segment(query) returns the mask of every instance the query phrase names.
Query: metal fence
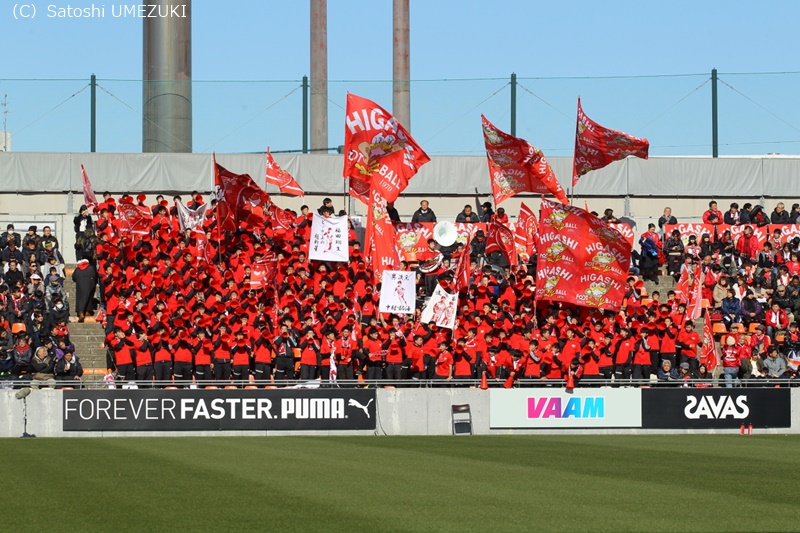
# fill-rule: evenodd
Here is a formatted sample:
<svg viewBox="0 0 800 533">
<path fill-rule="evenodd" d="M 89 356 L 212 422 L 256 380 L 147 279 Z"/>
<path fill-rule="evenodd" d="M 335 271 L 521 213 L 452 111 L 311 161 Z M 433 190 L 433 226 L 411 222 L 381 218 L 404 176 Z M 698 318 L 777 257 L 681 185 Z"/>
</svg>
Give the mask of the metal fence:
<svg viewBox="0 0 800 533">
<path fill-rule="evenodd" d="M 644 76 L 536 77 L 521 72 L 517 77 L 411 80 L 411 132 L 430 154 L 475 155 L 484 151 L 478 116 L 483 113 L 501 129 L 512 129 L 550 155 L 572 155 L 577 96 L 581 97 L 586 114 L 605 125 L 651 139 L 651 155 L 712 155 L 712 72 Z M 0 147 L 18 151 L 91 151 L 91 109 L 96 108 L 96 150 L 103 152 L 139 152 L 142 148 L 142 80 L 104 79 L 101 74 L 93 85 L 89 76 L 66 79 L 0 79 L 0 100 L 3 122 L 0 129 L 11 132 L 10 145 L 0 135 Z M 303 78 L 288 80 L 193 80 L 193 151 L 235 153 L 263 151 L 269 144 L 274 151 L 301 151 L 304 145 Z M 719 155 L 797 153 L 800 146 L 800 111 L 794 103 L 799 72 L 751 73 L 717 73 Z M 392 80 L 328 80 L 329 149 L 343 144 L 343 123 L 346 92 L 359 93 L 391 109 Z"/>
</svg>

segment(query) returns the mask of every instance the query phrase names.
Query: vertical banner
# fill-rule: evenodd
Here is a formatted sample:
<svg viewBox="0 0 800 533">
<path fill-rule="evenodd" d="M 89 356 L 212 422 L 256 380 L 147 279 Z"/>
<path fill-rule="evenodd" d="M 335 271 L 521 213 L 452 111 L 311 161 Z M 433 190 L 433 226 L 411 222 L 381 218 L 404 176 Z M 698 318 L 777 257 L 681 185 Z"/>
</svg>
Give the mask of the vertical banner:
<svg viewBox="0 0 800 533">
<path fill-rule="evenodd" d="M 450 294 L 443 290 L 441 286 L 437 284 L 432 296 L 421 315 L 421 321 L 425 323 L 435 323 L 437 326 L 453 330 L 455 327 L 455 321 L 457 312 L 458 294 Z"/>
<path fill-rule="evenodd" d="M 313 214 L 311 235 L 309 245 L 309 259 L 314 260 L 341 262 L 347 262 L 349 258 L 347 236 L 348 232 L 346 215 L 334 217 L 325 217 L 315 212 Z"/>
<path fill-rule="evenodd" d="M 414 314 L 416 301 L 415 296 L 415 277 L 416 273 L 412 271 L 406 271 L 384 270 L 382 277 L 382 285 L 380 294 L 379 309 L 380 313 L 389 313 Z"/>
<path fill-rule="evenodd" d="M 181 202 L 176 204 L 181 231 L 185 232 L 188 230 L 202 233 L 207 210 L 210 204 L 206 203 L 194 209 L 190 209 Z"/>
<path fill-rule="evenodd" d="M 82 181 L 82 185 L 84 198 L 84 203 L 90 211 L 91 210 L 98 205 L 97 200 L 90 181 L 86 171 L 84 165 L 81 164 Z"/>
</svg>

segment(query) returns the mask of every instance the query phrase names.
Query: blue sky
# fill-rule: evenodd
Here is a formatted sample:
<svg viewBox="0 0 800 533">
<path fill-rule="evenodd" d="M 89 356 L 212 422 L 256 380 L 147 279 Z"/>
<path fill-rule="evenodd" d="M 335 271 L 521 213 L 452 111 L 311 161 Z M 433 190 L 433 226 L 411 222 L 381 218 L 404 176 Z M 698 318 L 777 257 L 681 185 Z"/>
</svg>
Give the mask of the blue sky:
<svg viewBox="0 0 800 533">
<path fill-rule="evenodd" d="M 411 75 L 413 82 L 411 132 L 430 154 L 481 154 L 482 144 L 479 117 L 482 112 L 499 127 L 509 129 L 509 75 L 519 75 L 517 133 L 551 155 L 572 155 L 576 99 L 580 94 L 586 114 L 603 125 L 651 139 L 651 155 L 706 155 L 711 153 L 711 68 L 719 69 L 720 155 L 800 153 L 800 117 L 795 100 L 800 71 L 793 34 L 800 15 L 800 3 L 767 1 L 756 4 L 734 1 L 613 2 L 579 1 L 543 2 L 504 0 L 493 1 L 411 0 Z M 8 94 L 7 120 L 14 151 L 87 151 L 89 147 L 89 75 L 98 75 L 98 152 L 132 152 L 141 151 L 141 66 L 142 20 L 110 17 L 112 2 L 93 2 L 106 8 L 104 19 L 48 19 L 46 7 L 90 7 L 87 1 L 56 2 L 29 0 L 38 7 L 36 19 L 14 20 L 12 0 L 0 1 L 0 45 L 4 51 L 0 80 L 0 96 Z M 195 1 L 193 5 L 194 151 L 245 152 L 301 148 L 301 78 L 309 72 L 309 1 Z M 391 1 L 328 0 L 329 79 L 329 146 L 342 144 L 345 92 L 355 92 L 391 109 Z"/>
</svg>

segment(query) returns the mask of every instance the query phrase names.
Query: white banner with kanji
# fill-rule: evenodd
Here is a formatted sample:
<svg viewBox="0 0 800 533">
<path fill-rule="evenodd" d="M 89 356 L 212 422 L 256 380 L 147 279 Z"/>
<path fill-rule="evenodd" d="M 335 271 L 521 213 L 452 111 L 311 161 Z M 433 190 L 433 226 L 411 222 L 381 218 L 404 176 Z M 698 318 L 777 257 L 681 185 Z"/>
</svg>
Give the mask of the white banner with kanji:
<svg viewBox="0 0 800 533">
<path fill-rule="evenodd" d="M 457 312 L 458 298 L 458 294 L 450 294 L 443 290 L 441 286 L 437 284 L 432 296 L 421 314 L 421 321 L 425 323 L 435 323 L 438 327 L 447 328 L 453 330 L 455 327 L 455 321 Z"/>
<path fill-rule="evenodd" d="M 312 228 L 310 240 L 308 258 L 314 260 L 341 262 L 349 261 L 347 215 L 326 217 L 313 212 Z"/>
<path fill-rule="evenodd" d="M 383 274 L 379 305 L 379 311 L 383 313 L 413 314 L 415 311 L 415 271 L 406 271 L 384 270 Z"/>
</svg>

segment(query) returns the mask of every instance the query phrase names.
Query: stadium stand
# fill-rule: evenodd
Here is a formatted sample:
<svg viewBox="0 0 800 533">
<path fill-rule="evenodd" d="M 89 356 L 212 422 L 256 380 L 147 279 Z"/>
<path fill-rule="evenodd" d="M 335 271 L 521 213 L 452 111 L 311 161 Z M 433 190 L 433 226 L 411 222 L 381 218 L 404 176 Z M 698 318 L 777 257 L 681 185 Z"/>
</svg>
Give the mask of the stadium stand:
<svg viewBox="0 0 800 533">
<path fill-rule="evenodd" d="M 213 208 L 207 210 L 201 231 L 181 232 L 176 207 L 163 200 L 149 207 L 153 220 L 138 235 L 120 231 L 119 204 L 134 205 L 129 195 L 116 200 L 107 194 L 93 215 L 83 208 L 75 219 L 77 266 L 67 269 L 55 238 L 32 225 L 24 238 L 10 225 L 0 237 L 3 282 L 0 286 L 0 379 L 32 381 L 41 386 L 77 387 L 103 377 L 115 383 L 135 382 L 139 385 L 232 387 L 275 386 L 295 380 L 330 379 L 332 361 L 341 379 L 363 382 L 426 380 L 506 386 L 559 383 L 573 385 L 675 382 L 690 387 L 711 378 L 707 362 L 700 359 L 704 323 L 686 318 L 690 297 L 679 287 L 689 277 L 700 275 L 703 316 L 710 318 L 712 338 L 719 343 L 717 375 L 726 386 L 789 383 L 799 376 L 800 336 L 796 321 L 800 308 L 800 237 L 785 239 L 786 225 L 748 224 L 726 212 L 723 217 L 735 224 L 692 224 L 704 233 L 689 233 L 673 219 L 658 233 L 653 225 L 639 240 L 632 265 L 644 277 L 630 276 L 624 308 L 618 313 L 533 300 L 536 274 L 535 257 L 513 270 L 501 259 L 487 257 L 479 245 L 443 249 L 443 260 L 432 265 L 403 263 L 404 269 L 417 270 L 416 315 L 383 315 L 378 312 L 379 290 L 352 225 L 348 235 L 350 259 L 346 265 L 307 260 L 311 224 L 310 210 L 294 216 L 288 228 L 266 222 L 262 231 L 244 222 L 231 231 L 218 229 Z M 453 331 L 420 321 L 420 313 L 431 294 L 430 278 L 448 287 L 461 261 L 469 261 L 469 286 L 460 293 L 457 325 Z M 205 206 L 198 195 L 186 207 L 193 211 Z M 137 206 L 144 207 L 146 197 L 139 194 Z"/>
</svg>

